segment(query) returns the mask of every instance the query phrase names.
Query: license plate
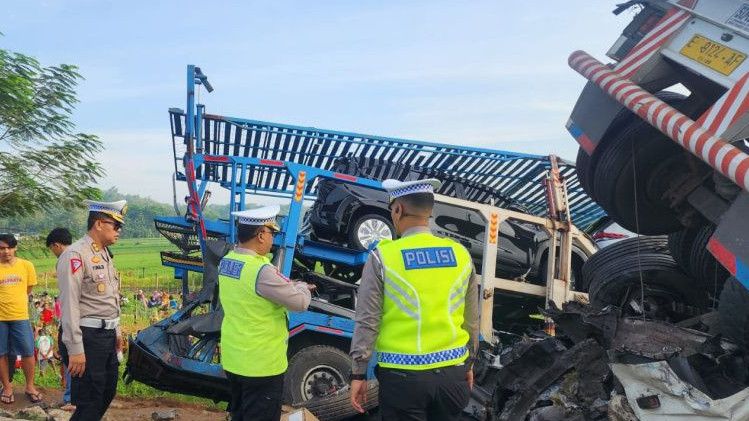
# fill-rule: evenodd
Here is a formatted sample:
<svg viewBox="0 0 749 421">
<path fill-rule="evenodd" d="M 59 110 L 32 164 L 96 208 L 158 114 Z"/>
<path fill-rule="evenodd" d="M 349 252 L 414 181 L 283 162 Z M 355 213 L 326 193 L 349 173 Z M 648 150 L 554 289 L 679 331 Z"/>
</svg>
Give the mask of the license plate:
<svg viewBox="0 0 749 421">
<path fill-rule="evenodd" d="M 724 75 L 729 75 L 746 59 L 747 55 L 704 37 L 700 35 L 695 35 L 680 51 L 681 54 L 710 68 Z"/>
</svg>

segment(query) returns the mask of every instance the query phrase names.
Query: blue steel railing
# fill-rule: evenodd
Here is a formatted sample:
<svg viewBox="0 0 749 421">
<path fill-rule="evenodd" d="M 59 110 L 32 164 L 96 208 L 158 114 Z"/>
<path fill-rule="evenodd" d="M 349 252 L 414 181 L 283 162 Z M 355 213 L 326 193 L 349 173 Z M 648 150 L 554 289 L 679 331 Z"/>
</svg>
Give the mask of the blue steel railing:
<svg viewBox="0 0 749 421">
<path fill-rule="evenodd" d="M 336 162 L 341 157 L 377 160 L 386 166 L 393 165 L 426 168 L 466 180 L 496 192 L 496 196 L 508 199 L 526 208 L 531 213 L 545 217 L 546 203 L 542 180 L 549 165 L 548 157 L 490 149 L 369 135 L 206 114 L 202 105 L 195 105 L 188 96 L 188 116 L 180 109 L 169 109 L 175 160 L 175 172 L 180 180 L 187 180 L 182 153 L 192 145 L 196 152 L 225 157 L 251 157 L 299 164 L 330 171 L 334 170 Z M 217 163 L 213 165 L 195 167 L 196 179 L 202 181 L 197 193 L 202 197 L 207 182 L 215 182 L 239 195 L 238 189 L 258 194 L 290 196 L 294 188 L 294 180 L 291 174 L 273 167 L 246 168 L 238 185 L 230 175 L 232 168 L 227 164 Z M 561 162 L 560 172 L 567 182 L 568 198 L 573 222 L 583 229 L 599 220 L 605 213 L 582 189 L 573 165 Z M 304 196 L 309 199 L 315 198 L 317 193 L 317 180 L 305 185 Z M 202 84 L 203 79 L 193 78 L 196 83 Z M 386 167 L 381 173 L 389 174 Z M 187 137 L 195 141 L 186 142 Z"/>
</svg>

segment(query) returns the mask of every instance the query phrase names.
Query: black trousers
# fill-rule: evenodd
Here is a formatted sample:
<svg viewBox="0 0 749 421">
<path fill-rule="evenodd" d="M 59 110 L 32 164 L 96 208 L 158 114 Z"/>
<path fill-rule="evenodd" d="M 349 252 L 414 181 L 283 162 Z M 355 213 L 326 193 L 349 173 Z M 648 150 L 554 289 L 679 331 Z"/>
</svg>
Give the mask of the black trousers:
<svg viewBox="0 0 749 421">
<path fill-rule="evenodd" d="M 248 377 L 226 372 L 231 384 L 231 400 L 228 408 L 232 421 L 276 421 L 280 420 L 283 390 L 284 374 L 266 377 Z"/>
<path fill-rule="evenodd" d="M 467 382 L 466 375 L 467 367 L 463 365 L 421 371 L 392 369 L 377 366 L 376 373 L 379 384 L 379 407 L 382 420 L 393 421 L 454 421 L 460 419 L 462 410 L 469 402 L 470 392 Z"/>
<path fill-rule="evenodd" d="M 108 408 L 116 393 L 119 363 L 117 359 L 115 346 L 116 342 L 116 331 L 112 329 L 104 329 L 81 327 L 86 363 L 85 371 L 83 377 L 71 377 L 71 403 L 76 405 L 76 410 L 72 416 L 70 421 L 96 421 L 101 419 Z M 63 363 L 69 366 L 69 357 L 64 344 L 60 341 L 60 349 Z"/>
</svg>

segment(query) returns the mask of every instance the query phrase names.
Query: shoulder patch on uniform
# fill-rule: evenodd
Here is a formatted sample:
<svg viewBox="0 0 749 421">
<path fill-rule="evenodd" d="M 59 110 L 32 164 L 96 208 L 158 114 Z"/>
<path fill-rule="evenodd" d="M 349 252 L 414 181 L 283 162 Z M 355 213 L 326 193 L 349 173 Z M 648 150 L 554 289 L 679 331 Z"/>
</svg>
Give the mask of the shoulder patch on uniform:
<svg viewBox="0 0 749 421">
<path fill-rule="evenodd" d="M 82 260 L 78 258 L 71 258 L 70 261 L 70 266 L 72 274 L 75 274 L 82 266 Z"/>
<path fill-rule="evenodd" d="M 448 267 L 457 267 L 457 260 L 455 256 L 454 251 L 451 247 L 430 247 L 426 248 L 407 249 L 401 250 L 404 264 L 406 270 L 433 268 Z"/>
<path fill-rule="evenodd" d="M 287 282 L 291 282 L 289 278 L 284 275 L 278 268 L 279 267 L 273 266 L 274 269 L 277 275 L 282 278 Z"/>
<path fill-rule="evenodd" d="M 227 276 L 232 278 L 239 279 L 244 265 L 244 262 L 239 261 L 225 258 L 220 261 L 219 270 L 219 275 Z"/>
</svg>

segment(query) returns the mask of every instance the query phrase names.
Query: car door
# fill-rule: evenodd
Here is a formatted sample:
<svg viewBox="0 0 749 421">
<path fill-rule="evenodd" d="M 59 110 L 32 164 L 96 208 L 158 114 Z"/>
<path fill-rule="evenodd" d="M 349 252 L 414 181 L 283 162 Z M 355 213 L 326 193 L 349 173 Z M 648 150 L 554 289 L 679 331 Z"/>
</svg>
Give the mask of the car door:
<svg viewBox="0 0 749 421">
<path fill-rule="evenodd" d="M 483 239 L 485 231 L 484 223 L 480 216 L 477 212 L 445 203 L 437 202 L 433 211 L 433 216 L 430 220 L 430 227 L 435 235 L 452 239 L 462 244 L 469 252 L 475 261 L 480 264 L 483 247 Z"/>
<path fill-rule="evenodd" d="M 513 219 L 506 219 L 500 225 L 500 234 L 498 259 L 497 264 L 499 268 L 498 273 L 506 277 L 512 277 L 521 276 L 527 273 L 531 267 L 536 246 L 535 239 L 540 228 L 533 224 L 527 223 Z"/>
<path fill-rule="evenodd" d="M 445 203 L 436 203 L 431 224 L 433 232 L 437 235 L 454 239 L 466 247 L 471 255 L 478 272 L 481 272 L 482 261 L 484 250 L 484 241 L 486 233 L 486 223 L 479 211 Z M 502 277 L 514 277 L 522 274 L 523 267 L 520 263 L 525 254 L 517 250 L 514 242 L 500 240 L 498 251 L 496 274 Z M 510 224 L 504 223 L 505 226 L 500 228 L 501 234 L 513 239 L 514 232 Z"/>
</svg>

